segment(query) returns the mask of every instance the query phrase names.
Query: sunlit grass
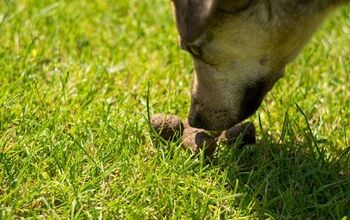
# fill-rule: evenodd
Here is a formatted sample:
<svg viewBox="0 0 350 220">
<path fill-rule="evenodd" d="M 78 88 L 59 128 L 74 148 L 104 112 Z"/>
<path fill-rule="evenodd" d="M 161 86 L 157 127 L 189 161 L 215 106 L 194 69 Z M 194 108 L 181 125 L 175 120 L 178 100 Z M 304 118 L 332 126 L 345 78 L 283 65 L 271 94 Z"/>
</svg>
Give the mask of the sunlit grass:
<svg viewBox="0 0 350 220">
<path fill-rule="evenodd" d="M 350 214 L 349 140 L 350 108 L 350 8 L 344 8 L 333 14 L 294 63 L 288 67 L 285 78 L 281 79 L 265 100 L 258 112 L 250 118 L 258 128 L 258 144 L 244 148 L 221 146 L 213 160 L 208 162 L 200 156 L 193 158 L 176 143 L 164 143 L 156 138 L 152 140 L 147 122 L 147 97 L 150 101 L 149 111 L 177 114 L 185 118 L 189 107 L 192 64 L 189 56 L 180 50 L 177 44 L 177 35 L 169 1 L 65 1 L 24 0 L 20 1 L 0 1 L 0 218 L 107 218 L 208 218 L 339 219 Z"/>
</svg>

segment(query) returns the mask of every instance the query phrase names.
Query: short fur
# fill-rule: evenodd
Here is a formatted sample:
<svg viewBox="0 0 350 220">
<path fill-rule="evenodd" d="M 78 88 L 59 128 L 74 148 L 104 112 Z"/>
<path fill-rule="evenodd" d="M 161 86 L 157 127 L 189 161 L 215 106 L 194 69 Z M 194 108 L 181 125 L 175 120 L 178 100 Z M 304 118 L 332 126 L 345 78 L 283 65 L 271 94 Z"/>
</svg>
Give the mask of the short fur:
<svg viewBox="0 0 350 220">
<path fill-rule="evenodd" d="M 177 25 L 179 31 L 181 47 L 191 53 L 194 59 L 195 73 L 193 81 L 191 106 L 188 119 L 191 126 L 212 130 L 224 130 L 238 123 L 253 114 L 260 105 L 265 95 L 273 86 L 278 79 L 282 77 L 286 65 L 294 59 L 312 35 L 328 13 L 341 4 L 350 2 L 350 0 L 173 0 Z"/>
</svg>

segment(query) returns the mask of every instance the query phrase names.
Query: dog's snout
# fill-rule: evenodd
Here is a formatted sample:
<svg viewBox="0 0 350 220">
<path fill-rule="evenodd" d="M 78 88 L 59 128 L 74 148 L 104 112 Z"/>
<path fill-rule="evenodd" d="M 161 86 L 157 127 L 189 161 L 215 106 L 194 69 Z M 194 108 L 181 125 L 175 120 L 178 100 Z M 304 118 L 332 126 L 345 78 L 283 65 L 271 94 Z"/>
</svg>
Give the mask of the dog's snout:
<svg viewBox="0 0 350 220">
<path fill-rule="evenodd" d="M 203 123 L 201 115 L 198 113 L 194 113 L 194 114 L 189 116 L 188 118 L 188 122 L 191 127 L 199 128 L 203 128 Z"/>
</svg>

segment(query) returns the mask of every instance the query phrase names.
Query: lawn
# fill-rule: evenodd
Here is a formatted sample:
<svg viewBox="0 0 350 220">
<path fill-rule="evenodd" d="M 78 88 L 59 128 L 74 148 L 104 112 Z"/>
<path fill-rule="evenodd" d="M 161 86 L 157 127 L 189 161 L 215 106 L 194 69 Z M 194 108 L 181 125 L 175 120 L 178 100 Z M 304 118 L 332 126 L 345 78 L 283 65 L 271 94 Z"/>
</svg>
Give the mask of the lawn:
<svg viewBox="0 0 350 220">
<path fill-rule="evenodd" d="M 350 18 L 350 7 L 344 7 L 332 14 L 295 62 L 287 68 L 286 75 L 267 96 L 258 112 L 249 119 L 257 126 L 258 144 L 239 149 L 236 144 L 232 146 L 221 145 L 214 158 L 207 160 L 201 154 L 195 157 L 182 149 L 179 142 L 165 143 L 150 131 L 146 113 L 166 112 L 186 117 L 189 108 L 192 65 L 190 56 L 178 48 L 176 30 L 169 1 L 111 0 L 56 0 L 2 0 L 0 7 L 0 219 L 36 218 L 49 219 L 99 219 L 144 219 L 178 219 L 345 219 L 350 216 Z"/>
</svg>

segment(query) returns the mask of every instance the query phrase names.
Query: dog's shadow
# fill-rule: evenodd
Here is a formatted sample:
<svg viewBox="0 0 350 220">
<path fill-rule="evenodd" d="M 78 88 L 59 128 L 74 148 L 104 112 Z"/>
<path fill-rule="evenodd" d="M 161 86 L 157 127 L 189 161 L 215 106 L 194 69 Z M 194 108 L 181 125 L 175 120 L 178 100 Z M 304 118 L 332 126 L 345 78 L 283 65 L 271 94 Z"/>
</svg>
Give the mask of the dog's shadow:
<svg viewBox="0 0 350 220">
<path fill-rule="evenodd" d="M 286 218 L 297 219 L 339 219 L 350 214 L 350 170 L 349 161 L 350 149 L 348 148 L 333 155 L 328 154 L 325 148 L 305 147 L 308 146 L 305 142 L 291 142 L 277 143 L 269 137 L 266 137 L 254 145 L 239 147 L 239 142 L 232 145 L 221 145 L 216 155 L 211 161 L 212 167 L 219 167 L 220 171 L 224 172 L 227 177 L 226 184 L 226 188 L 240 194 L 237 198 L 237 202 L 236 206 L 244 210 L 249 209 L 250 213 L 264 219 L 269 218 L 282 219 Z"/>
</svg>

